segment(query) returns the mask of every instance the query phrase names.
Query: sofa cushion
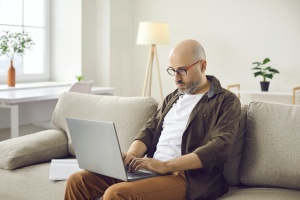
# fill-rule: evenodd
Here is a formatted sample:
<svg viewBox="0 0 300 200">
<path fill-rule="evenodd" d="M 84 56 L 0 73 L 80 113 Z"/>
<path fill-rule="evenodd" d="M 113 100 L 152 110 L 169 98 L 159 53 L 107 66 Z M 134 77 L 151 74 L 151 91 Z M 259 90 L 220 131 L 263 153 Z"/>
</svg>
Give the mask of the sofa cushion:
<svg viewBox="0 0 300 200">
<path fill-rule="evenodd" d="M 241 114 L 239 124 L 239 128 L 237 133 L 235 137 L 235 141 L 231 156 L 225 164 L 224 167 L 224 171 L 223 173 L 226 180 L 230 186 L 236 186 L 240 184 L 239 175 L 240 171 L 240 167 L 242 155 L 244 144 L 246 128 L 247 114 L 248 105 L 242 105 L 241 108 Z"/>
<path fill-rule="evenodd" d="M 0 168 L 5 169 L 14 169 L 20 167 L 38 163 L 49 161 L 54 158 L 59 158 L 64 157 L 68 155 L 67 142 L 67 138 L 65 133 L 58 130 L 47 130 L 43 131 L 4 141 L 0 142 Z"/>
<path fill-rule="evenodd" d="M 300 189 L 300 158 L 299 154 L 300 134 L 300 106 L 296 106 L 272 103 L 264 102 L 254 102 L 249 105 L 247 120 L 247 124 L 244 154 L 242 159 L 240 179 L 243 184 L 249 186 L 263 186 L 278 187 L 296 189 Z"/>
<path fill-rule="evenodd" d="M 75 156 L 75 154 L 66 121 L 66 117 L 73 118 L 103 121 L 111 121 L 115 123 L 116 128 L 118 135 L 121 148 L 123 151 L 127 151 L 134 138 L 144 124 L 154 113 L 157 109 L 158 104 L 157 101 L 150 97 L 126 97 L 108 96 L 85 94 L 69 92 L 65 92 L 59 99 L 52 118 L 53 124 L 57 127 L 62 129 L 67 132 L 69 152 Z"/>
<path fill-rule="evenodd" d="M 0 199 L 3 200 L 60 200 L 64 199 L 64 194 L 66 186 L 66 181 L 49 181 L 49 176 L 50 162 L 40 164 L 28 166 L 14 170 L 6 170 L 0 169 L 0 175 L 1 179 L 0 184 Z"/>
<path fill-rule="evenodd" d="M 217 199 L 220 200 L 299 200 L 300 198 L 300 191 L 298 190 L 287 189 L 273 188 L 263 188 L 253 187 L 255 188 L 249 187 L 231 187 L 228 193 Z"/>
</svg>

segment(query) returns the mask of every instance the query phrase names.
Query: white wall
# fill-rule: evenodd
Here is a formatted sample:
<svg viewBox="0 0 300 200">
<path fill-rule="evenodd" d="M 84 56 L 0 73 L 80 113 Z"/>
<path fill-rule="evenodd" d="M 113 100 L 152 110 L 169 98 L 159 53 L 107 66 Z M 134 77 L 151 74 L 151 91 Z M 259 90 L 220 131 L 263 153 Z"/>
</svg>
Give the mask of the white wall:
<svg viewBox="0 0 300 200">
<path fill-rule="evenodd" d="M 134 94 L 132 77 L 133 69 L 133 50 L 134 46 L 133 35 L 133 1 L 129 0 L 125 1 L 121 0 L 89 0 L 63 1 L 53 0 L 51 5 L 52 11 L 51 23 L 52 27 L 51 38 L 51 53 L 52 80 L 74 82 L 77 75 L 83 75 L 85 80 L 94 80 L 94 86 L 111 86 L 117 88 L 117 95 L 124 95 L 129 96 Z"/>
<path fill-rule="evenodd" d="M 110 67 L 110 80 L 111 85 L 117 88 L 118 95 L 128 96 L 132 96 L 136 95 L 134 91 L 134 80 L 137 75 L 134 70 L 133 58 L 134 56 L 134 30 L 133 17 L 134 13 L 133 8 L 133 0 L 110 0 L 110 62 L 110 66 L 104 66 L 106 67 Z"/>
<path fill-rule="evenodd" d="M 95 16 L 95 22 L 94 24 L 96 28 L 95 43 L 94 41 L 96 54 L 95 56 L 96 60 L 95 66 L 95 70 L 91 72 L 97 76 L 96 80 L 95 85 L 102 86 L 111 86 L 110 83 L 110 27 L 110 0 L 96 0 L 96 2 L 95 9 L 96 7 Z"/>
<path fill-rule="evenodd" d="M 260 78 L 254 78 L 251 63 L 255 61 L 261 61 L 266 57 L 270 57 L 272 67 L 276 68 L 282 73 L 271 80 L 270 91 L 291 91 L 292 87 L 300 85 L 299 77 L 300 71 L 299 63 L 300 29 L 300 0 L 228 0 L 224 1 L 216 0 L 116 0 L 61 0 L 51 0 L 52 53 L 51 62 L 53 80 L 68 81 L 73 80 L 76 75 L 83 74 L 86 79 L 93 79 L 96 86 L 113 86 L 117 88 L 117 94 L 124 96 L 141 96 L 149 51 L 149 47 L 136 45 L 136 39 L 139 21 L 161 21 L 168 22 L 170 26 L 171 41 L 170 45 L 158 45 L 157 49 L 159 54 L 160 70 L 163 82 L 163 92 L 165 96 L 176 88 L 172 77 L 168 76 L 165 70 L 169 64 L 168 59 L 169 52 L 176 43 L 185 39 L 195 39 L 201 42 L 206 51 L 208 64 L 207 73 L 217 76 L 225 88 L 228 84 L 239 83 L 244 90 L 260 90 L 259 85 Z M 159 98 L 156 67 L 154 73 L 153 97 Z"/>
<path fill-rule="evenodd" d="M 81 74 L 81 70 L 82 58 L 81 54 L 82 50 L 82 39 L 81 41 L 82 33 L 81 34 L 82 26 L 82 15 L 81 8 L 82 10 L 81 0 L 51 0 L 51 12 L 50 27 L 51 31 L 50 36 L 50 53 L 51 79 L 58 81 L 73 82 L 76 80 L 75 77 Z"/>
<path fill-rule="evenodd" d="M 88 79 L 95 80 L 97 76 L 96 75 L 95 71 L 97 70 L 97 66 L 95 65 L 97 56 L 97 54 L 95 42 L 95 38 L 98 32 L 97 33 L 97 28 L 98 24 L 96 22 L 96 17 L 97 9 L 96 4 L 94 0 L 90 0 L 88 1 L 82 1 L 82 8 L 81 12 L 82 16 L 82 25 L 81 23 L 82 28 L 79 30 L 81 33 L 82 49 L 81 53 L 82 61 L 80 68 L 81 68 L 81 75 L 85 76 L 84 77 L 84 80 L 88 78 Z"/>
<path fill-rule="evenodd" d="M 242 88 L 248 90 L 260 90 L 259 82 L 262 78 L 254 78 L 253 73 L 250 69 L 253 67 L 251 63 L 255 61 L 261 61 L 266 57 L 270 57 L 272 67 L 276 68 L 282 73 L 279 75 L 275 75 L 270 84 L 270 91 L 287 91 L 291 92 L 291 88 L 300 85 L 300 68 L 299 63 L 300 47 L 300 1 L 296 0 L 228 0 L 224 1 L 216 0 L 187 0 L 183 1 L 177 0 L 134 0 L 134 28 L 136 37 L 138 25 L 139 21 L 161 21 L 168 22 L 170 26 L 171 42 L 169 46 L 158 46 L 158 50 L 163 84 L 164 96 L 176 88 L 172 78 L 168 77 L 165 69 L 168 65 L 168 54 L 172 47 L 178 42 L 185 39 L 195 39 L 201 42 L 206 51 L 208 65 L 207 70 L 207 74 L 212 74 L 218 77 L 225 88 L 228 84 L 240 83 Z M 148 48 L 140 46 L 135 46 L 134 63 L 139 78 L 136 81 L 135 94 L 140 94 L 142 90 L 142 83 L 144 76 L 148 53 Z M 159 97 L 158 92 L 154 96 Z"/>
</svg>

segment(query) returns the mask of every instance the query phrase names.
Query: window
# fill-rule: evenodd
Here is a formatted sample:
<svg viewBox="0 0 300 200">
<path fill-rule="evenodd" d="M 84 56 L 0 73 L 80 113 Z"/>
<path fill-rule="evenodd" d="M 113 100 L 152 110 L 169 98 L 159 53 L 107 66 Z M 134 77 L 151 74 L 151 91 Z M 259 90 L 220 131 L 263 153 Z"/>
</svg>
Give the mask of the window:
<svg viewBox="0 0 300 200">
<path fill-rule="evenodd" d="M 14 58 L 14 66 L 16 70 L 16 82 L 27 82 L 41 80 L 50 80 L 48 59 L 49 57 L 49 47 L 48 43 L 49 31 L 48 25 L 49 13 L 49 0 L 0 0 L 0 36 L 4 33 L 3 31 L 19 32 L 23 31 L 28 33 L 32 38 L 35 44 L 31 50 L 26 50 L 24 56 Z M 7 72 L 9 65 L 9 58 L 6 56 L 0 56 L 0 81 L 6 80 Z"/>
</svg>

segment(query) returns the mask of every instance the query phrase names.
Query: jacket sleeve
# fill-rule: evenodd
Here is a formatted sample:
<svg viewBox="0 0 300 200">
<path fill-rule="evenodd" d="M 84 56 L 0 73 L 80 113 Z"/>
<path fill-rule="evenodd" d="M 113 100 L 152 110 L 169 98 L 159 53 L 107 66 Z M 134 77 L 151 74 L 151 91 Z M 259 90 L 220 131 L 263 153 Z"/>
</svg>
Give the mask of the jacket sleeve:
<svg viewBox="0 0 300 200">
<path fill-rule="evenodd" d="M 237 132 L 239 124 L 239 120 L 241 112 L 241 105 L 239 100 L 234 94 L 229 94 L 224 100 L 220 109 L 219 115 L 215 125 L 212 131 L 211 137 L 207 144 L 196 149 L 195 149 L 194 153 L 196 153 L 201 161 L 203 165 L 203 169 L 206 171 L 211 171 L 216 166 L 223 165 L 227 160 L 231 153 L 233 147 L 235 135 Z"/>
<path fill-rule="evenodd" d="M 135 138 L 135 140 L 139 140 L 143 142 L 146 146 L 148 150 L 149 149 L 151 145 L 157 125 L 159 121 L 161 114 L 161 108 L 154 113 L 154 114 L 145 124 L 138 134 Z"/>
<path fill-rule="evenodd" d="M 164 100 L 161 107 L 157 110 L 154 114 L 145 124 L 135 138 L 135 140 L 139 140 L 143 142 L 146 146 L 148 151 L 151 145 L 157 128 L 159 123 L 161 120 L 162 114 L 167 105 L 170 100 L 170 99 L 175 95 L 173 94 L 178 92 L 176 91 L 167 96 Z"/>
</svg>

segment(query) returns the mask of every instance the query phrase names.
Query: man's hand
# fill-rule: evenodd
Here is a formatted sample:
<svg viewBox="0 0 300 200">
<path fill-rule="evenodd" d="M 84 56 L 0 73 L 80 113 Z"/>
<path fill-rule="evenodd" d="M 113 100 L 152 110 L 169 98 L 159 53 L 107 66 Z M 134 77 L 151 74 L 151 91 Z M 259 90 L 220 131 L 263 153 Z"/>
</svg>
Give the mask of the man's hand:
<svg viewBox="0 0 300 200">
<path fill-rule="evenodd" d="M 137 171 L 141 169 L 146 169 L 155 173 L 160 174 L 164 174 L 168 173 L 166 162 L 164 162 L 151 158 L 143 157 L 145 158 L 133 158 L 129 164 L 129 172 L 133 172 Z"/>
<path fill-rule="evenodd" d="M 143 157 L 145 158 L 139 158 L 143 156 L 147 149 L 146 145 L 142 142 L 138 140 L 135 140 L 130 147 L 127 153 L 122 153 L 123 160 L 125 166 L 129 164 L 129 171 L 131 172 L 138 171 L 138 170 L 143 168 L 156 173 L 159 174 L 165 174 L 171 172 L 187 170 L 192 169 L 202 168 L 203 166 L 201 161 L 198 156 L 194 153 L 192 153 L 175 158 L 168 161 L 164 162 L 151 158 Z"/>
<path fill-rule="evenodd" d="M 130 162 L 131 160 L 137 157 L 142 157 L 145 153 L 147 149 L 146 145 L 142 142 L 138 140 L 135 140 L 131 145 L 127 153 L 122 152 L 122 156 L 124 164 L 126 167 Z"/>
<path fill-rule="evenodd" d="M 146 158 L 133 158 L 131 162 L 129 164 L 129 168 L 130 172 L 137 171 L 142 168 L 154 172 L 158 174 L 164 174 L 177 171 L 182 171 L 186 170 L 202 168 L 203 166 L 201 161 L 198 156 L 194 153 L 191 153 L 186 155 L 180 156 L 178 157 L 165 162 L 150 158 L 144 157 Z"/>
<path fill-rule="evenodd" d="M 136 157 L 132 155 L 131 154 L 122 152 L 122 156 L 124 164 L 124 166 L 127 166 L 131 161 L 132 160 Z"/>
</svg>

